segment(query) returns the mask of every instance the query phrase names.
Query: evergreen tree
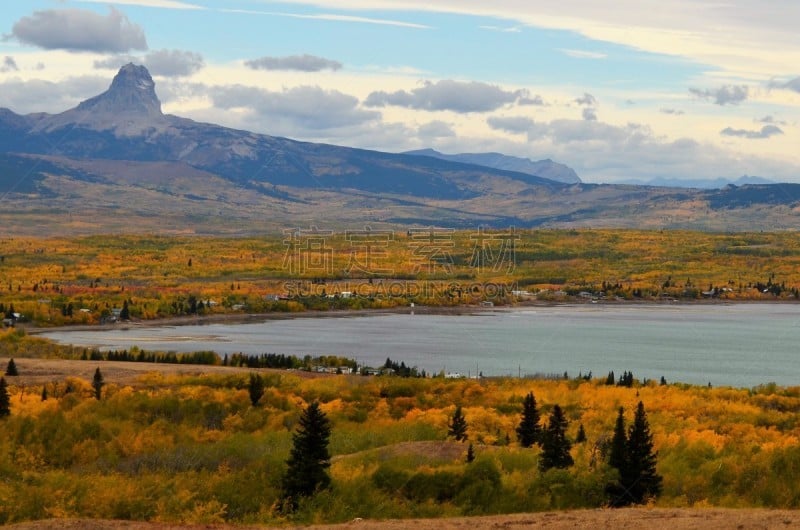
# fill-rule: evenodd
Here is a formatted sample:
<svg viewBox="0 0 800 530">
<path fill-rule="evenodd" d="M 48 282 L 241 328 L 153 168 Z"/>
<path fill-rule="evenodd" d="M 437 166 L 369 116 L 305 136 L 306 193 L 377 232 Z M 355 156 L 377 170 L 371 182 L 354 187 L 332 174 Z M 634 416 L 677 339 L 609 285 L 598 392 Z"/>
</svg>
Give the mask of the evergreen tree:
<svg viewBox="0 0 800 530">
<path fill-rule="evenodd" d="M 130 319 L 130 312 L 127 299 L 126 301 L 124 299 L 122 308 L 119 316 L 120 320 L 124 320 L 126 321 Z"/>
<path fill-rule="evenodd" d="M 253 406 L 256 406 L 261 398 L 265 392 L 265 384 L 264 380 L 261 375 L 252 373 L 251 372 L 249 380 L 248 389 L 250 399 Z"/>
<path fill-rule="evenodd" d="M 330 456 L 328 450 L 329 441 L 331 430 L 330 422 L 325 414 L 319 408 L 319 403 L 313 402 L 303 412 L 299 420 L 299 427 L 293 435 L 293 444 L 287 464 L 288 468 L 282 480 L 282 496 L 286 505 L 292 509 L 296 508 L 300 497 L 310 496 L 319 490 L 327 488 L 330 484 L 330 478 L 326 470 L 330 465 Z"/>
<path fill-rule="evenodd" d="M 46 384 L 44 385 L 43 386 L 41 396 L 41 401 L 46 401 L 48 398 L 48 396 Z"/>
<path fill-rule="evenodd" d="M 628 467 L 628 474 L 626 486 L 634 503 L 644 503 L 648 498 L 659 496 L 662 486 L 662 477 L 656 473 L 656 462 L 657 454 L 653 452 L 653 441 L 643 404 L 640 400 L 637 407 L 633 423 L 629 429 L 627 445 Z"/>
<path fill-rule="evenodd" d="M 627 467 L 627 440 L 624 415 L 624 408 L 620 406 L 618 413 L 613 434 L 609 456 L 609 464 L 618 470 L 621 476 Z"/>
<path fill-rule="evenodd" d="M 609 460 L 609 464 L 619 470 L 620 479 L 618 483 L 607 485 L 606 491 L 610 498 L 611 505 L 616 507 L 643 503 L 649 498 L 657 496 L 661 491 L 662 477 L 656 473 L 656 455 L 653 451 L 652 436 L 650 432 L 643 404 L 639 401 L 633 423 L 630 427 L 626 437 L 623 411 L 620 407 L 614 433 Z"/>
<path fill-rule="evenodd" d="M 583 424 L 581 424 L 580 423 L 578 432 L 576 436 L 575 443 L 582 443 L 586 442 L 587 439 Z"/>
<path fill-rule="evenodd" d="M 468 447 L 468 449 L 466 457 L 466 462 L 469 463 L 473 462 L 475 459 L 474 449 L 472 443 L 470 443 Z"/>
<path fill-rule="evenodd" d="M 12 358 L 7 362 L 7 367 L 5 373 L 6 376 L 17 376 L 19 375 L 17 367 L 15 362 L 13 358 Z"/>
<path fill-rule="evenodd" d="M 632 499 L 626 487 L 630 480 L 629 475 L 627 440 L 624 415 L 624 408 L 620 407 L 618 411 L 618 415 L 616 420 L 609 455 L 609 465 L 618 470 L 619 476 L 619 480 L 613 483 L 608 484 L 605 489 L 611 506 L 616 507 L 625 506 L 632 503 Z"/>
<path fill-rule="evenodd" d="M 521 420 L 516 429 L 517 438 L 522 447 L 530 447 L 535 443 L 540 443 L 541 433 L 541 426 L 539 425 L 540 417 L 537 407 L 537 404 L 533 392 L 529 392 L 525 397 L 523 403 L 523 408 Z"/>
<path fill-rule="evenodd" d="M 566 431 L 568 423 L 559 405 L 554 405 L 548 424 L 542 434 L 542 452 L 540 458 L 539 467 L 542 472 L 552 468 L 566 468 L 572 466 L 574 462 L 570 454 L 571 444 L 566 435 Z"/>
<path fill-rule="evenodd" d="M 467 423 L 462 411 L 461 406 L 457 406 L 448 427 L 448 436 L 452 437 L 457 441 L 466 441 L 468 437 L 467 434 Z"/>
<path fill-rule="evenodd" d="M 102 387 L 105 385 L 103 376 L 100 371 L 99 366 L 95 372 L 92 382 L 92 386 L 94 390 L 94 395 L 97 400 L 100 400 L 101 398 Z"/>
<path fill-rule="evenodd" d="M 0 417 L 5 417 L 10 415 L 10 397 L 8 391 L 6 382 L 4 377 L 0 377 Z"/>
</svg>

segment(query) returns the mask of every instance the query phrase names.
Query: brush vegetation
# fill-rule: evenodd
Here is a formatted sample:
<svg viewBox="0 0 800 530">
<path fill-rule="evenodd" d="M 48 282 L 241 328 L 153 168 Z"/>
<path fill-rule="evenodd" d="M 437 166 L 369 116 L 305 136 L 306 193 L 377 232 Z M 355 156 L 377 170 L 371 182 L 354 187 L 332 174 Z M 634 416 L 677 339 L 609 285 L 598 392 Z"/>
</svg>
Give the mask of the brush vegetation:
<svg viewBox="0 0 800 530">
<path fill-rule="evenodd" d="M 67 239 L 0 238 L 0 313 L 16 313 L 40 326 L 107 322 L 110 317 L 125 319 L 155 319 L 175 316 L 381 308 L 410 304 L 448 306 L 492 301 L 495 305 L 520 303 L 535 298 L 543 301 L 590 297 L 612 300 L 715 299 L 740 300 L 796 300 L 800 294 L 800 234 L 794 232 L 721 234 L 681 231 L 573 230 L 491 231 L 437 231 L 425 242 L 417 233 L 398 231 L 372 237 L 372 243 L 365 243 L 363 234 L 330 233 L 316 242 L 291 237 L 225 238 L 138 236 L 96 236 Z"/>
<path fill-rule="evenodd" d="M 800 388 L 781 388 L 770 385 L 747 390 L 633 382 L 632 386 L 607 385 L 605 379 L 545 380 L 510 379 L 455 380 L 334 375 L 312 378 L 285 371 L 258 370 L 264 391 L 254 406 L 249 390 L 252 370 L 206 367 L 203 374 L 181 375 L 156 372 L 124 378 L 107 375 L 98 400 L 90 378 L 69 377 L 43 384 L 24 384 L 26 361 L 19 379 L 7 382 L 11 414 L 0 420 L 0 523 L 49 518 L 100 518 L 202 523 L 230 522 L 267 524 L 341 522 L 360 517 L 374 519 L 492 514 L 609 506 L 608 485 L 619 482 L 619 471 L 609 463 L 619 409 L 634 411 L 640 401 L 645 405 L 661 484 L 660 495 L 647 501 L 661 507 L 800 508 Z M 315 402 L 330 422 L 330 486 L 299 500 L 293 513 L 280 508 L 293 437 L 304 409 Z M 544 469 L 540 446 L 523 447 L 513 435 L 522 418 L 524 399 L 534 391 L 542 418 L 552 417 L 557 405 L 573 466 Z M 448 440 L 448 429 L 457 406 L 465 417 L 467 443 Z M 113 362 L 69 361 L 85 371 L 98 366 L 104 374 L 115 374 Z M 581 429 L 587 440 L 575 441 Z"/>
</svg>

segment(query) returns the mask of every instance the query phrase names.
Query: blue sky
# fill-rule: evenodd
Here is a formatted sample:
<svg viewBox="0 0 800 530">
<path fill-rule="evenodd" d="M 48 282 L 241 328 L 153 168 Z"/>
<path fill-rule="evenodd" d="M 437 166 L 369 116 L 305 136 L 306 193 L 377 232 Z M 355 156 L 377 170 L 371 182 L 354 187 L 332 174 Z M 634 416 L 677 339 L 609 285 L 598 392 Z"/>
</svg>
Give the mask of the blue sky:
<svg viewBox="0 0 800 530">
<path fill-rule="evenodd" d="M 534 159 L 551 158 L 574 168 L 588 183 L 658 178 L 689 179 L 756 175 L 779 181 L 800 181 L 800 41 L 795 35 L 800 3 L 786 0 L 681 1 L 621 0 L 610 4 L 593 0 L 532 1 L 437 0 L 331 0 L 275 2 L 264 0 L 129 0 L 119 1 L 31 0 L 4 2 L 0 10 L 0 105 L 19 113 L 61 112 L 106 89 L 118 67 L 130 60 L 151 69 L 164 112 L 266 134 L 396 152 L 431 147 L 447 153 L 496 151 Z"/>
</svg>

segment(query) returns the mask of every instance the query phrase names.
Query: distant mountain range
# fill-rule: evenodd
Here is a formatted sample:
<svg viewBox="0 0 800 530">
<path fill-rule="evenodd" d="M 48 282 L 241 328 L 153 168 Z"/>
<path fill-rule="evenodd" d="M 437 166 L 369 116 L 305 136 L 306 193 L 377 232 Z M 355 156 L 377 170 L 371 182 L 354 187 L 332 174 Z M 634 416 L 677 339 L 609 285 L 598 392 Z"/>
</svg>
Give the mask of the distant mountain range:
<svg viewBox="0 0 800 530">
<path fill-rule="evenodd" d="M 776 184 L 777 182 L 761 177 L 745 175 L 735 180 L 727 179 L 722 177 L 714 179 L 682 179 L 656 178 L 648 180 L 626 179 L 618 183 L 625 184 L 665 187 L 687 188 L 710 189 L 720 189 L 730 185 L 740 186 L 749 185 L 753 185 Z"/>
<path fill-rule="evenodd" d="M 449 161 L 471 164 L 543 177 L 554 181 L 572 184 L 581 183 L 580 179 L 573 169 L 548 159 L 534 162 L 526 158 L 515 157 L 493 152 L 487 153 L 466 153 L 450 155 L 444 154 L 432 149 L 423 149 L 421 150 L 409 151 L 404 154 L 419 156 L 426 156 Z"/>
<path fill-rule="evenodd" d="M 657 186 L 583 184 L 573 170 L 550 160 L 536 161 L 494 153 L 445 155 L 431 149 L 399 154 L 304 142 L 242 131 L 163 114 L 152 77 L 144 67 L 129 64 L 121 68 L 107 91 L 59 114 L 19 114 L 0 108 L 0 223 L 5 234 L 70 234 L 126 231 L 131 232 L 235 234 L 271 232 L 301 225 L 348 229 L 369 226 L 441 226 L 466 228 L 519 226 L 693 228 L 715 230 L 796 228 L 800 187 L 796 185 L 747 184 L 715 190 L 681 189 Z"/>
</svg>

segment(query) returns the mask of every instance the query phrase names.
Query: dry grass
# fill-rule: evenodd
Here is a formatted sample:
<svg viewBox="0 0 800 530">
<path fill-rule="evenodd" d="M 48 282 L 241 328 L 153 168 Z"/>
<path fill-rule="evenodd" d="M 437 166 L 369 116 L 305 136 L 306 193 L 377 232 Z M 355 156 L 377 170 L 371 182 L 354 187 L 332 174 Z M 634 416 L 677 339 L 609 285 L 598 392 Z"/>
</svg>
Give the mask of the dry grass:
<svg viewBox="0 0 800 530">
<path fill-rule="evenodd" d="M 90 381 L 94 375 L 95 369 L 99 367 L 106 383 L 136 387 L 140 385 L 139 376 L 155 372 L 166 376 L 177 375 L 188 375 L 197 376 L 209 374 L 219 375 L 236 373 L 271 372 L 286 374 L 286 370 L 256 369 L 244 367 L 232 367 L 201 365 L 185 365 L 179 364 L 107 361 L 88 361 L 53 359 L 38 359 L 16 358 L 15 362 L 21 375 L 7 379 L 8 383 L 17 386 L 35 386 L 62 380 L 68 377 L 76 377 Z M 291 374 L 304 378 L 329 377 L 329 375 L 303 371 L 290 371 Z M 0 365 L 5 366 L 8 358 L 0 358 Z"/>
<path fill-rule="evenodd" d="M 297 527 L 309 530 L 398 530 L 410 528 L 417 530 L 454 530 L 540 528 L 551 530 L 561 530 L 581 528 L 606 529 L 621 529 L 630 528 L 645 529 L 668 528 L 672 530 L 786 529 L 800 528 L 800 511 L 750 509 L 742 510 L 720 509 L 666 509 L 632 508 L 615 510 L 604 509 L 478 517 L 464 517 L 441 519 L 419 519 L 376 521 L 356 519 L 348 523 L 332 525 L 316 525 Z M 181 525 L 164 523 L 94 520 L 62 520 L 56 519 L 9 525 L 8 530 L 265 530 L 276 527 L 219 525 Z"/>
</svg>

